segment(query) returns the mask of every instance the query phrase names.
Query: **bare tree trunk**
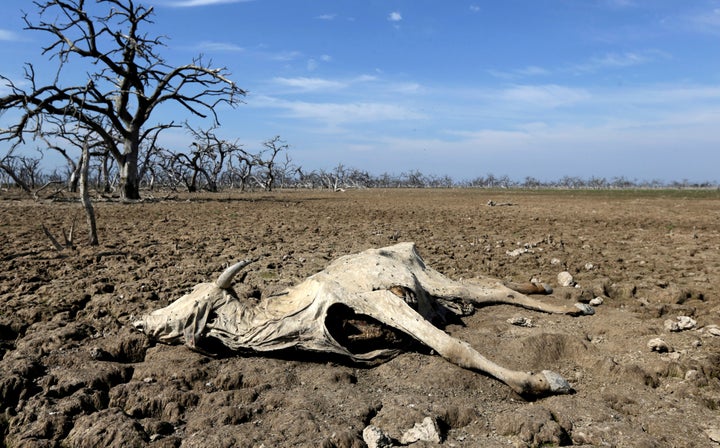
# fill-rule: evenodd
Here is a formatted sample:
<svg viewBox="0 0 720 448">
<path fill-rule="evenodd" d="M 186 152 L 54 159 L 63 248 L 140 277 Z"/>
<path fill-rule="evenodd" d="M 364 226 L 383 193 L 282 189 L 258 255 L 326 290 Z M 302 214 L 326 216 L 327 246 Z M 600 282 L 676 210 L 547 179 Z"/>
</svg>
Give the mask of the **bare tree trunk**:
<svg viewBox="0 0 720 448">
<path fill-rule="evenodd" d="M 89 156 L 89 150 L 86 144 L 83 148 L 82 166 L 79 185 L 81 196 L 81 200 L 85 211 L 90 234 L 89 243 L 92 246 L 97 246 L 99 243 L 97 234 L 96 221 L 93 207 L 89 196 L 88 185 L 88 175 L 90 163 Z"/>
<path fill-rule="evenodd" d="M 10 166 L 0 162 L 0 168 L 8 174 L 18 186 L 19 186 L 27 193 L 31 194 L 32 192 L 31 188 L 16 174 L 14 169 Z"/>
<path fill-rule="evenodd" d="M 124 158 L 123 162 L 119 164 L 120 182 L 120 194 L 123 199 L 140 199 L 138 180 L 137 176 L 138 172 L 137 167 L 137 154 L 129 153 Z"/>
</svg>

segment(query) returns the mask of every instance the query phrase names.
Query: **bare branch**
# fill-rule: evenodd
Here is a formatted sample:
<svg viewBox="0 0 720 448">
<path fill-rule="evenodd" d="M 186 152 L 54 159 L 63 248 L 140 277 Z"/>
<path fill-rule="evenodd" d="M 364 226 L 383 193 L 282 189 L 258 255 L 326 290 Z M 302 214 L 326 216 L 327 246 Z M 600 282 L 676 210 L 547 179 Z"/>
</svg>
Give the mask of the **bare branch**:
<svg viewBox="0 0 720 448">
<path fill-rule="evenodd" d="M 172 67 L 157 52 L 158 47 L 164 46 L 162 37 L 142 33 L 142 27 L 152 24 L 153 8 L 135 4 L 134 0 L 96 0 L 95 5 L 102 11 L 92 17 L 86 10 L 84 0 L 44 0 L 33 2 L 38 11 L 37 17 L 23 16 L 26 29 L 43 32 L 51 36 L 51 43 L 42 49 L 42 53 L 58 60 L 58 70 L 54 81 L 46 86 L 39 80 L 32 64 L 25 66 L 25 80 L 29 86 L 25 90 L 0 74 L 11 93 L 0 99 L 0 113 L 11 108 L 23 111 L 20 118 L 10 129 L 0 130 L 0 140 L 23 141 L 27 135 L 42 135 L 48 117 L 55 117 L 56 121 L 79 124 L 97 136 L 118 164 L 122 185 L 121 196 L 133 199 L 138 199 L 140 150 L 145 139 L 151 140 L 149 148 L 154 148 L 158 132 L 176 125 L 163 123 L 148 127 L 148 122 L 158 106 L 167 102 L 179 105 L 192 115 L 204 118 L 211 117 L 215 126 L 220 122 L 217 112 L 219 104 L 237 106 L 246 92 L 229 79 L 229 74 L 225 68 L 214 68 L 199 56 L 189 64 Z M 63 67 L 72 60 L 73 64 L 81 62 L 90 67 L 85 83 L 63 85 Z"/>
</svg>

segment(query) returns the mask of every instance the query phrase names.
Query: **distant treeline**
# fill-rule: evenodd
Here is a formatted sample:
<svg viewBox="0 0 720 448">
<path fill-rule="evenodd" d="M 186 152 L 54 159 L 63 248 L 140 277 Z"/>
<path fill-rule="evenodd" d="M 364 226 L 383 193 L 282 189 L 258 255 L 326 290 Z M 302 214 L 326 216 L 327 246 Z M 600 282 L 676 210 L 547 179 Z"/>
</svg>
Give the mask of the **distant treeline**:
<svg viewBox="0 0 720 448">
<path fill-rule="evenodd" d="M 565 176 L 558 180 L 544 181 L 529 176 L 521 180 L 513 179 L 506 175 L 498 176 L 491 174 L 463 180 L 454 179 L 448 175 L 425 174 L 418 170 L 395 173 L 372 174 L 365 170 L 346 167 L 341 164 L 330 170 L 323 169 L 308 171 L 293 163 L 287 154 L 287 145 L 270 146 L 271 150 L 250 155 L 246 152 L 240 157 L 227 157 L 222 167 L 217 166 L 217 158 L 202 154 L 186 157 L 147 158 L 148 166 L 143 167 L 141 185 L 144 190 L 199 191 L 243 190 L 302 189 L 329 189 L 334 191 L 371 188 L 431 188 L 584 189 L 594 190 L 611 189 L 716 189 L 720 187 L 716 181 L 698 182 L 629 179 L 623 176 L 610 178 Z M 75 171 L 71 165 L 48 172 L 41 169 L 40 159 L 19 157 L 9 161 L 12 175 L 6 170 L 0 170 L 0 188 L 11 188 L 21 186 L 29 192 L 35 191 L 49 185 L 74 191 L 76 179 Z M 91 164 L 90 185 L 98 191 L 112 193 L 117 186 L 118 174 L 111 158 L 96 157 Z"/>
</svg>

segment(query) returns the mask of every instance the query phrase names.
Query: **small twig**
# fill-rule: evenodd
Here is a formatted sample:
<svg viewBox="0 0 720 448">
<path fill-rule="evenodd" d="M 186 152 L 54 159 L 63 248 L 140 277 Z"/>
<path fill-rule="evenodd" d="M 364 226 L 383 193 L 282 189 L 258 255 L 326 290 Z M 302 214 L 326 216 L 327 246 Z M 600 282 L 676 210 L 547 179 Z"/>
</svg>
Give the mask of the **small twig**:
<svg viewBox="0 0 720 448">
<path fill-rule="evenodd" d="M 67 248 L 72 248 L 74 247 L 73 242 L 73 237 L 75 228 L 75 224 L 77 219 L 78 218 L 74 217 L 69 231 L 67 235 L 66 234 L 64 230 L 63 231 L 63 236 L 65 240 L 65 244 Z"/>
<path fill-rule="evenodd" d="M 62 187 L 56 188 L 54 192 L 47 196 L 47 198 L 51 198 L 55 196 L 65 189 L 66 187 L 62 181 L 49 181 L 44 185 L 34 192 L 33 191 L 33 196 L 35 200 L 39 200 L 39 196 L 42 191 L 52 185 L 60 185 Z"/>
<path fill-rule="evenodd" d="M 43 223 L 41 226 L 45 234 L 50 240 L 53 245 L 57 251 L 62 251 L 63 247 L 57 240 L 50 232 Z"/>
</svg>

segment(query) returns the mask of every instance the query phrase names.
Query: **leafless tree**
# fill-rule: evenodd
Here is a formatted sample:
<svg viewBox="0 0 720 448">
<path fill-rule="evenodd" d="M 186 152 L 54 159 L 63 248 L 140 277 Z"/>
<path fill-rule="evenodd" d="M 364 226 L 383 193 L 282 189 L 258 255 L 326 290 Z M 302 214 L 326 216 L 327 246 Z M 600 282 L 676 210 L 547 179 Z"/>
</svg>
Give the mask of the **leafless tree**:
<svg viewBox="0 0 720 448">
<path fill-rule="evenodd" d="M 205 188 L 211 192 L 218 192 L 218 180 L 230 156 L 237 152 L 246 156 L 241 146 L 237 141 L 233 142 L 219 138 L 215 133 L 213 129 L 197 129 L 187 126 L 188 130 L 194 139 L 189 156 L 184 154 L 178 154 L 180 160 L 184 160 L 193 174 L 193 192 L 195 189 L 195 180 L 198 174 L 202 176 L 205 180 Z"/>
<path fill-rule="evenodd" d="M 86 216 L 89 232 L 89 244 L 96 247 L 99 243 L 96 224 L 96 220 L 94 210 L 89 193 L 88 176 L 90 161 L 90 157 L 89 144 L 85 144 L 82 151 L 79 189 L 80 187 L 81 200 Z"/>
<path fill-rule="evenodd" d="M 289 145 L 278 136 L 276 136 L 262 143 L 263 148 L 255 157 L 257 164 L 264 170 L 253 177 L 261 187 L 267 191 L 272 191 L 275 183 L 275 179 L 277 174 L 275 170 L 276 166 L 276 158 L 278 154 L 289 149 Z"/>
<path fill-rule="evenodd" d="M 22 188 L 27 193 L 32 193 L 32 190 L 29 184 L 23 178 L 20 167 L 19 157 L 14 155 L 16 147 L 12 147 L 0 160 L 0 169 L 10 177 L 16 185 Z"/>
<path fill-rule="evenodd" d="M 294 176 L 300 168 L 296 165 L 294 163 L 288 152 L 286 151 L 282 160 L 275 164 L 275 178 L 279 188 L 286 188 L 295 184 L 297 180 Z"/>
<path fill-rule="evenodd" d="M 247 185 L 248 181 L 251 177 L 253 168 L 255 165 L 255 157 L 243 151 L 239 151 L 232 154 L 228 161 L 227 169 L 224 174 L 226 179 L 225 183 L 233 188 L 239 187 L 241 191 L 244 191 Z"/>
<path fill-rule="evenodd" d="M 0 112 L 10 109 L 22 109 L 22 116 L 16 124 L 0 132 L 0 140 L 24 141 L 26 134 L 35 135 L 41 131 L 46 116 L 59 117 L 88 126 L 102 141 L 119 166 L 121 198 L 139 199 L 138 158 L 142 141 L 159 130 L 175 126 L 173 122 L 149 125 L 150 118 L 158 106 L 168 103 L 179 105 L 191 114 L 201 117 L 211 116 L 215 124 L 219 124 L 216 109 L 221 102 L 235 107 L 246 92 L 229 80 L 226 68 L 213 68 L 199 56 L 187 65 L 172 67 L 156 51 L 163 45 L 163 38 L 146 35 L 142 28 L 152 24 L 153 8 L 137 4 L 132 0 L 97 0 L 92 4 L 100 10 L 91 15 L 84 0 L 46 0 L 33 2 L 39 11 L 37 21 L 33 21 L 26 13 L 23 18 L 27 29 L 41 31 L 51 35 L 52 41 L 41 51 L 58 60 L 58 70 L 53 83 L 42 85 L 31 62 L 25 65 L 25 83 L 16 83 L 4 76 L 0 76 L 10 89 L 10 94 L 0 98 Z M 61 84 L 63 69 L 70 62 L 77 66 L 77 59 L 87 63 L 90 71 L 84 84 L 65 86 Z"/>
</svg>

